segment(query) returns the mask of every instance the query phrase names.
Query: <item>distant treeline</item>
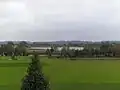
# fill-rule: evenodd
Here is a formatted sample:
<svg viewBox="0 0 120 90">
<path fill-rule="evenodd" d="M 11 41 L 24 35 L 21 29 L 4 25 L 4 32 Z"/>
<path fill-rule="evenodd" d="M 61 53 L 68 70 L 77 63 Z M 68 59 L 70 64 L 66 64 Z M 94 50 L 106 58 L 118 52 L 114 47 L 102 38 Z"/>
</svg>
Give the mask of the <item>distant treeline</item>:
<svg viewBox="0 0 120 90">
<path fill-rule="evenodd" d="M 73 46 L 70 43 L 66 45 L 64 45 L 66 44 L 62 45 L 62 47 L 61 51 L 57 51 L 57 47 L 59 46 L 52 44 L 54 45 L 49 46 L 52 48 L 50 49 L 45 50 L 45 52 L 39 52 L 39 50 L 36 52 L 39 54 L 48 55 L 49 57 L 53 55 L 56 55 L 60 57 L 119 57 L 120 55 L 120 44 L 116 44 L 107 42 L 101 42 L 103 43 L 91 44 L 85 44 L 79 45 L 77 46 L 81 46 L 85 48 L 82 50 L 76 50 L 72 49 L 71 51 L 70 46 Z M 17 56 L 21 55 L 19 56 L 24 56 L 32 54 L 37 51 L 33 50 L 32 52 L 27 52 L 30 50 L 28 50 L 31 45 L 24 41 L 22 41 L 18 44 L 14 44 L 13 42 L 9 42 L 6 44 L 2 44 L 0 48 L 0 55 L 11 56 Z"/>
<path fill-rule="evenodd" d="M 62 57 L 119 57 L 120 55 L 120 45 L 118 44 L 103 43 L 101 43 L 101 45 L 100 43 L 98 47 L 98 44 L 96 47 L 95 45 L 91 46 L 91 44 L 84 45 L 84 49 L 82 50 L 76 50 L 72 49 L 72 50 L 69 49 L 69 45 L 64 45 L 62 49 L 59 53 L 53 48 L 49 50 L 49 48 L 46 52 L 46 54 L 49 56 L 51 56 L 55 54 L 59 54 L 61 58 Z"/>
</svg>

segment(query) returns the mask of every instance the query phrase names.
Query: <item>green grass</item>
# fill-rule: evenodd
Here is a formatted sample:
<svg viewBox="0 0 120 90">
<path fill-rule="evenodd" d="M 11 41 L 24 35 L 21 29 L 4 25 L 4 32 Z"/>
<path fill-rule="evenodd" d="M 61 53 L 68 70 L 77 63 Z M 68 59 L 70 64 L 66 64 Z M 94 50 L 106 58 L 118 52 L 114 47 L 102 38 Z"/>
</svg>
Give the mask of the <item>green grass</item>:
<svg viewBox="0 0 120 90">
<path fill-rule="evenodd" d="M 50 79 L 51 85 L 52 90 L 120 90 L 120 60 L 81 60 L 83 59 L 74 61 L 58 59 L 52 59 L 42 58 L 43 71 L 44 71 L 46 77 Z M 0 57 L 0 90 L 20 90 L 20 83 L 22 78 L 25 74 L 26 69 L 28 65 L 28 61 L 29 63 L 30 61 L 28 57 L 21 57 L 20 60 L 8 60 L 8 57 Z"/>
<path fill-rule="evenodd" d="M 66 60 L 68 61 L 58 60 L 57 59 L 55 60 L 43 61 L 49 64 L 47 65 L 49 66 L 44 67 L 44 72 L 45 70 L 46 75 L 49 75 L 53 90 L 120 90 L 120 61 L 116 60 L 111 61 L 105 60 L 106 61 L 100 60 L 86 60 L 72 61 Z"/>
</svg>

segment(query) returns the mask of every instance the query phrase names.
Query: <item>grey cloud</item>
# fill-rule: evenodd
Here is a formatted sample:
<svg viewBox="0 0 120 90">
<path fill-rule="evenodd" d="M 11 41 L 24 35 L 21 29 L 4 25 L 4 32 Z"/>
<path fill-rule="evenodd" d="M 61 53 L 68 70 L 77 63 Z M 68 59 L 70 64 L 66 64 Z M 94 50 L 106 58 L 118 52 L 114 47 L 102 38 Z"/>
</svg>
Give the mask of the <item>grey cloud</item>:
<svg viewBox="0 0 120 90">
<path fill-rule="evenodd" d="M 20 0 L 9 0 L 11 1 L 6 0 L 0 2 L 0 33 L 0 40 L 30 40 L 35 41 L 35 40 L 39 41 L 56 40 L 120 40 L 118 35 L 120 27 L 119 28 L 120 22 L 120 4 L 119 0 L 68 0 Z"/>
<path fill-rule="evenodd" d="M 69 29 L 65 27 L 64 28 L 62 27 L 62 30 L 58 28 L 51 30 L 40 30 L 36 28 L 36 30 L 34 31 L 32 30 L 28 31 L 24 30 L 21 32 L 20 33 L 18 37 L 21 40 L 25 40 L 23 39 L 27 40 L 38 41 L 43 41 L 58 40 L 119 40 L 118 35 L 119 37 L 119 33 L 117 32 L 119 27 L 115 28 L 117 27 L 112 27 L 96 24 L 92 25 L 91 23 L 90 27 L 88 24 L 89 27 L 80 26 L 79 25 L 77 29 L 76 26 L 70 26 L 70 27 L 75 29 L 73 30 L 74 29 Z M 113 29 L 116 29 L 114 32 Z M 71 25 L 70 23 L 69 25 Z M 74 25 L 73 23 L 72 25 Z M 64 25 L 60 25 L 62 26 Z"/>
</svg>

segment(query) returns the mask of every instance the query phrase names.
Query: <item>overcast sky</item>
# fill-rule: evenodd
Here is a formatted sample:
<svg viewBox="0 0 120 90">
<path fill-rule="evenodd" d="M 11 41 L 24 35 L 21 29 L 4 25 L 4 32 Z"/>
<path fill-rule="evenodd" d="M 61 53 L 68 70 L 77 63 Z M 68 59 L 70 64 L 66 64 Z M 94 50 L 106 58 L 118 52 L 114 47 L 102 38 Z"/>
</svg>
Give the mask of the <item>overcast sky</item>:
<svg viewBox="0 0 120 90">
<path fill-rule="evenodd" d="M 0 0 L 0 40 L 19 40 L 40 41 L 59 40 L 120 40 L 120 0 Z"/>
</svg>

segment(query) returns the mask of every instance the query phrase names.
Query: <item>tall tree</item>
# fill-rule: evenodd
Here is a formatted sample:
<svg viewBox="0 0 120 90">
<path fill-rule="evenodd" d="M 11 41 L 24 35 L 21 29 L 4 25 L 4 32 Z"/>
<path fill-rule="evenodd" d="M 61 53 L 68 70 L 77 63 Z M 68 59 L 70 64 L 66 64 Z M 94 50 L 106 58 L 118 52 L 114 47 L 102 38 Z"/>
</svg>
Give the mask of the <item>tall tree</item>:
<svg viewBox="0 0 120 90">
<path fill-rule="evenodd" d="M 44 75 L 42 71 L 42 67 L 39 61 L 37 53 L 36 55 L 35 53 L 34 58 L 32 58 L 32 61 L 29 66 L 27 72 L 27 74 L 22 81 L 22 83 L 21 90 L 50 90 L 48 79 L 47 81 L 45 77 L 44 76 Z"/>
<path fill-rule="evenodd" d="M 66 59 L 67 55 L 67 50 L 66 45 L 64 45 L 61 50 L 61 56 L 65 57 Z"/>
<path fill-rule="evenodd" d="M 48 56 L 49 57 L 51 57 L 52 54 L 50 49 L 48 49 L 47 48 L 46 53 Z"/>
<path fill-rule="evenodd" d="M 18 47 L 16 48 L 20 55 L 21 55 L 25 56 L 27 52 L 28 43 L 24 41 L 21 41 L 18 45 Z"/>
<path fill-rule="evenodd" d="M 5 45 L 1 45 L 0 50 L 0 54 L 3 56 L 5 54 L 6 50 L 5 49 Z"/>
<path fill-rule="evenodd" d="M 14 52 L 14 43 L 11 41 L 10 41 L 4 46 L 6 47 L 4 47 L 7 53 L 7 55 L 12 56 L 13 56 Z"/>
<path fill-rule="evenodd" d="M 108 42 L 102 42 L 102 44 L 100 48 L 101 53 L 105 56 L 110 56 L 108 55 L 109 49 L 111 46 L 112 45 Z"/>
</svg>

